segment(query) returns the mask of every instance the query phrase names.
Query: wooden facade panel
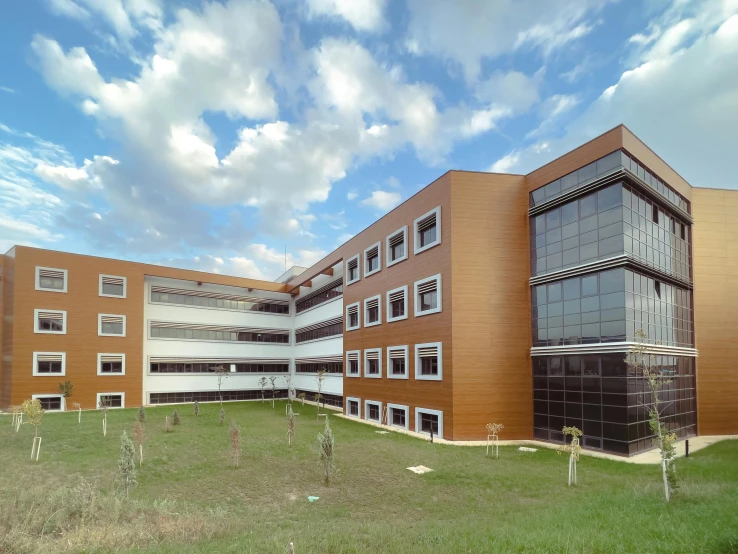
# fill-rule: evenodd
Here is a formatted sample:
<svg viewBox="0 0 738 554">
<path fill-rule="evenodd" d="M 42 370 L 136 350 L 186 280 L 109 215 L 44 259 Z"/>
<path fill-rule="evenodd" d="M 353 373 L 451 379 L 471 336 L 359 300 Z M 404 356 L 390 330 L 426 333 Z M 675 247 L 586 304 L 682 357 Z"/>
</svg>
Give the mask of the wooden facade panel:
<svg viewBox="0 0 738 554">
<path fill-rule="evenodd" d="M 458 440 L 478 440 L 486 437 L 486 424 L 493 421 L 504 423 L 506 437 L 532 438 L 532 372 L 529 351 L 531 344 L 528 215 L 528 190 L 523 176 L 455 172 L 452 177 L 453 314 L 454 372 L 454 438 Z"/>
<path fill-rule="evenodd" d="M 694 314 L 697 346 L 700 354 L 697 365 L 698 427 L 700 434 L 738 434 L 738 335 L 735 330 L 738 311 L 738 291 L 737 287 L 738 267 L 735 262 L 738 239 L 729 235 L 727 222 L 734 222 L 738 214 L 738 208 L 734 207 L 738 201 L 738 191 L 730 191 L 694 188 L 692 197 L 694 224 Z M 719 220 L 726 223 L 716 224 Z"/>
<path fill-rule="evenodd" d="M 0 408 L 7 408 L 11 403 L 12 377 L 13 365 L 12 354 L 13 330 L 14 292 L 15 257 L 15 249 L 11 249 L 6 255 L 2 256 L 2 281 L 1 285 L 2 307 L 0 314 L 1 321 L 0 326 Z"/>
</svg>

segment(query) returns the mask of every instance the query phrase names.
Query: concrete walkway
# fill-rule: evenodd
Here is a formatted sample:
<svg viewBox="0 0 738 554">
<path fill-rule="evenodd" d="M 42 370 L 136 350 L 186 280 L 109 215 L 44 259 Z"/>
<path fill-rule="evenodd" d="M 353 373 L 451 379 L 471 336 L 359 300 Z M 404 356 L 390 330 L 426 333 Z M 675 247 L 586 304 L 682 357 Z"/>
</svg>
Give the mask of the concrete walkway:
<svg viewBox="0 0 738 554">
<path fill-rule="evenodd" d="M 599 451 L 582 449 L 582 455 L 621 462 L 637 464 L 660 464 L 660 456 L 659 451 L 655 449 L 628 457 L 611 454 Z M 738 439 L 738 435 L 715 435 L 689 437 L 690 454 L 722 440 Z M 356 418 L 336 413 L 334 417 L 338 417 L 359 422 L 382 430 L 395 432 L 428 441 L 431 439 L 426 435 L 403 429 Z M 501 440 L 497 443 L 501 446 L 524 446 L 536 448 L 557 449 L 560 445 L 534 440 Z M 434 443 L 455 446 L 486 446 L 486 441 L 450 441 L 434 437 Z M 676 445 L 678 457 L 683 457 L 685 453 L 685 441 L 678 441 Z"/>
</svg>

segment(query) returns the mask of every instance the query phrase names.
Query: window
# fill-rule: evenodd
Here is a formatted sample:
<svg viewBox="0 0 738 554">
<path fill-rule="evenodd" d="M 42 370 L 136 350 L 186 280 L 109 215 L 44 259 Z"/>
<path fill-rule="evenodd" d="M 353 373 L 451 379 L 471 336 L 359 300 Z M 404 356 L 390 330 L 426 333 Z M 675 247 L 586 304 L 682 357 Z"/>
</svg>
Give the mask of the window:
<svg viewBox="0 0 738 554">
<path fill-rule="evenodd" d="M 236 327 L 153 321 L 150 324 L 150 339 L 166 339 L 208 341 L 224 341 L 266 343 L 290 344 L 290 329 Z"/>
<path fill-rule="evenodd" d="M 359 302 L 355 302 L 357 303 L 350 304 L 346 306 L 346 330 L 349 331 L 358 329 L 360 327 Z"/>
<path fill-rule="evenodd" d="M 441 231 L 440 212 L 441 208 L 437 207 L 424 215 L 415 220 L 414 225 L 415 232 L 414 253 L 418 254 L 435 246 L 441 243 Z"/>
<path fill-rule="evenodd" d="M 360 377 L 360 357 L 361 351 L 357 350 L 352 351 L 346 351 L 346 365 L 347 369 L 346 374 L 349 377 Z"/>
<path fill-rule="evenodd" d="M 417 433 L 430 435 L 432 432 L 433 436 L 443 437 L 443 411 L 421 408 L 415 408 L 415 429 Z"/>
<path fill-rule="evenodd" d="M 369 298 L 364 301 L 365 311 L 365 320 L 364 326 L 367 327 L 373 326 L 381 324 L 381 296 L 379 295 Z"/>
<path fill-rule="evenodd" d="M 387 237 L 386 242 L 386 267 L 389 267 L 406 259 L 407 259 L 407 226 L 403 226 L 403 227 Z"/>
<path fill-rule="evenodd" d="M 356 282 L 360 280 L 359 265 L 359 256 L 355 255 L 346 262 L 346 284 L 349 285 Z"/>
<path fill-rule="evenodd" d="M 382 404 L 381 402 L 366 400 L 365 403 L 365 419 L 373 422 L 381 423 Z"/>
<path fill-rule="evenodd" d="M 98 329 L 98 336 L 117 336 L 126 337 L 126 316 L 122 315 L 104 314 L 99 314 Z"/>
<path fill-rule="evenodd" d="M 105 405 L 109 408 L 125 408 L 125 393 L 121 392 L 105 392 L 103 393 L 97 393 L 97 406 L 100 407 Z"/>
<path fill-rule="evenodd" d="M 125 375 L 125 354 L 109 354 L 97 353 L 97 375 Z"/>
<path fill-rule="evenodd" d="M 381 250 L 381 243 L 378 242 L 364 250 L 364 278 L 380 271 L 381 267 L 381 262 L 380 258 Z"/>
<path fill-rule="evenodd" d="M 67 293 L 68 274 L 67 270 L 43 267 L 37 266 L 35 272 L 35 289 L 41 291 L 46 291 L 63 293 Z"/>
<path fill-rule="evenodd" d="M 296 329 L 295 336 L 296 343 L 300 343 L 343 334 L 343 318 L 339 317 L 324 321 L 308 326 Z"/>
<path fill-rule="evenodd" d="M 408 346 L 392 346 L 387 348 L 387 377 L 394 379 L 408 379 Z"/>
<path fill-rule="evenodd" d="M 343 361 L 333 362 L 299 362 L 296 360 L 295 369 L 296 373 L 312 373 L 317 374 L 322 370 L 329 374 L 343 374 Z"/>
<path fill-rule="evenodd" d="M 280 363 L 271 361 L 260 363 L 238 363 L 234 364 L 235 373 L 289 373 L 289 363 L 286 359 L 284 363 Z M 212 369 L 213 373 L 216 370 Z"/>
<path fill-rule="evenodd" d="M 65 376 L 66 357 L 66 353 L 56 352 L 33 352 L 33 376 Z"/>
<path fill-rule="evenodd" d="M 99 296 L 108 297 L 126 298 L 127 286 L 127 279 L 123 277 L 99 274 Z"/>
<path fill-rule="evenodd" d="M 296 313 L 300 313 L 321 304 L 342 296 L 343 290 L 343 281 L 341 279 L 326 285 L 315 291 L 310 293 L 296 301 L 295 305 L 296 309 Z"/>
<path fill-rule="evenodd" d="M 415 317 L 436 313 L 442 311 L 441 284 L 441 275 L 440 274 L 415 282 Z"/>
<path fill-rule="evenodd" d="M 41 402 L 41 407 L 46 411 L 62 411 L 65 403 L 63 396 L 56 394 L 33 394 L 31 399 L 37 399 Z"/>
<path fill-rule="evenodd" d="M 183 289 L 174 289 L 166 287 L 151 286 L 151 303 L 162 303 L 199 308 L 247 311 L 252 311 L 286 315 L 290 314 L 289 300 L 271 299 L 198 291 Z"/>
<path fill-rule="evenodd" d="M 369 378 L 381 378 L 382 374 L 381 353 L 381 348 L 376 348 L 374 349 L 366 349 L 364 352 L 364 377 Z"/>
<path fill-rule="evenodd" d="M 351 397 L 346 397 L 346 415 L 359 418 L 361 417 L 361 403 L 360 399 Z"/>
<path fill-rule="evenodd" d="M 442 380 L 442 343 L 436 341 L 435 343 L 415 344 L 415 380 Z"/>
<path fill-rule="evenodd" d="M 408 406 L 390 403 L 387 403 L 386 407 L 388 412 L 387 417 L 388 419 L 387 424 L 394 427 L 402 428 L 407 430 L 409 427 L 409 410 Z"/>
<path fill-rule="evenodd" d="M 387 291 L 387 322 L 392 322 L 407 319 L 407 285 Z"/>
<path fill-rule="evenodd" d="M 217 402 L 220 398 L 220 393 L 216 390 L 212 391 L 187 391 L 155 393 L 149 393 L 149 404 L 160 404 L 191 403 L 195 401 L 202 402 Z M 223 401 L 232 401 L 257 400 L 261 398 L 261 389 L 250 389 L 248 390 L 222 390 L 222 397 Z M 287 398 L 287 389 L 276 388 L 274 398 L 278 399 L 283 398 Z M 334 395 L 324 394 L 323 399 L 326 404 L 334 405 L 335 400 Z M 312 393 L 306 390 L 306 398 L 309 400 Z M 343 397 L 338 397 L 337 403 L 341 401 Z"/>
<path fill-rule="evenodd" d="M 34 310 L 35 333 L 50 334 L 66 334 L 66 329 L 67 311 L 55 311 L 39 309 Z"/>
</svg>

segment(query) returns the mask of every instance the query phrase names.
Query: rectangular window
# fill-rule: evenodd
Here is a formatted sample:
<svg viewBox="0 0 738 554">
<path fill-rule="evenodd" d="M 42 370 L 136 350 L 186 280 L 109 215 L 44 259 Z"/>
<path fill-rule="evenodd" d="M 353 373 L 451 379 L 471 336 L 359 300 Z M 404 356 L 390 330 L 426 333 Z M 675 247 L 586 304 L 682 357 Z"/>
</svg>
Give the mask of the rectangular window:
<svg viewBox="0 0 738 554">
<path fill-rule="evenodd" d="M 360 317 L 359 310 L 360 302 L 355 302 L 357 303 L 350 304 L 346 306 L 346 330 L 349 331 L 358 329 L 360 326 Z"/>
<path fill-rule="evenodd" d="M 435 343 L 415 344 L 415 380 L 442 380 L 442 343 L 436 341 Z"/>
<path fill-rule="evenodd" d="M 124 277 L 100 274 L 99 277 L 99 296 L 106 297 L 126 298 L 127 279 Z"/>
<path fill-rule="evenodd" d="M 391 346 L 387 348 L 387 377 L 395 379 L 408 379 L 408 346 Z"/>
<path fill-rule="evenodd" d="M 41 407 L 46 411 L 62 411 L 64 404 L 64 398 L 60 395 L 38 394 L 32 395 L 32 399 L 37 399 L 41 402 Z"/>
<path fill-rule="evenodd" d="M 440 207 L 437 207 L 414 221 L 415 238 L 414 245 L 414 253 L 417 254 L 435 246 L 441 243 Z"/>
<path fill-rule="evenodd" d="M 407 259 L 407 226 L 403 227 L 387 237 L 386 242 L 387 257 L 386 262 L 386 266 L 389 267 L 406 259 Z"/>
<path fill-rule="evenodd" d="M 97 393 L 97 404 L 98 408 L 105 406 L 108 408 L 125 408 L 125 393 L 119 392 L 106 392 L 104 393 Z"/>
<path fill-rule="evenodd" d="M 387 322 L 392 322 L 407 319 L 407 285 L 387 291 Z"/>
<path fill-rule="evenodd" d="M 389 403 L 388 402 L 387 407 L 388 414 L 387 415 L 388 420 L 387 424 L 399 428 L 408 429 L 409 411 L 408 406 Z"/>
<path fill-rule="evenodd" d="M 366 277 L 380 271 L 381 267 L 380 259 L 381 247 L 381 243 L 377 242 L 364 251 L 364 277 Z"/>
<path fill-rule="evenodd" d="M 353 351 L 346 351 L 346 363 L 347 371 L 346 373 L 348 377 L 360 377 L 360 355 L 361 353 L 358 349 Z"/>
<path fill-rule="evenodd" d="M 34 312 L 35 328 L 33 332 L 43 334 L 66 334 L 66 329 L 67 311 L 55 311 L 39 309 L 35 309 Z"/>
<path fill-rule="evenodd" d="M 359 266 L 359 256 L 355 255 L 346 262 L 346 284 L 349 285 L 359 280 L 360 279 Z"/>
<path fill-rule="evenodd" d="M 150 298 L 151 303 L 161 303 L 200 308 L 248 311 L 253 311 L 265 313 L 290 315 L 289 300 L 274 299 L 244 296 L 183 289 L 175 289 L 157 286 L 152 286 Z"/>
<path fill-rule="evenodd" d="M 301 328 L 295 329 L 295 339 L 296 343 L 300 343 L 343 334 L 343 317 L 338 317 Z"/>
<path fill-rule="evenodd" d="M 67 293 L 68 271 L 66 270 L 53 268 L 49 268 L 37 266 L 35 269 L 35 289 L 41 291 L 46 291 L 63 293 Z"/>
<path fill-rule="evenodd" d="M 365 419 L 376 422 L 381 422 L 381 412 L 382 406 L 381 402 L 366 400 L 365 403 Z"/>
<path fill-rule="evenodd" d="M 369 298 L 364 301 L 365 311 L 365 321 L 364 326 L 368 327 L 381 324 L 381 296 L 378 295 L 373 297 Z"/>
<path fill-rule="evenodd" d="M 381 348 L 376 348 L 374 349 L 366 349 L 364 352 L 364 377 L 369 378 L 381 378 L 382 374 L 381 359 Z"/>
<path fill-rule="evenodd" d="M 97 358 L 97 375 L 125 375 L 125 354 L 118 354 L 98 353 Z"/>
<path fill-rule="evenodd" d="M 33 376 L 65 376 L 66 357 L 66 353 L 56 352 L 33 352 Z"/>
<path fill-rule="evenodd" d="M 361 408 L 360 410 L 361 403 L 360 399 L 356 398 L 348 397 L 346 399 L 346 415 L 359 418 L 361 417 Z"/>
<path fill-rule="evenodd" d="M 428 315 L 442 311 L 441 286 L 441 275 L 439 274 L 434 276 L 415 282 L 415 316 Z"/>
<path fill-rule="evenodd" d="M 321 304 L 337 298 L 341 297 L 343 293 L 343 280 L 337 280 L 301 298 L 295 302 L 296 313 L 300 313 Z"/>
<path fill-rule="evenodd" d="M 99 314 L 98 329 L 98 336 L 117 336 L 126 337 L 126 316 L 122 315 L 104 314 Z"/>
<path fill-rule="evenodd" d="M 416 432 L 429 435 L 432 433 L 434 436 L 443 437 L 443 411 L 421 408 L 415 408 L 416 419 L 415 417 Z"/>
</svg>

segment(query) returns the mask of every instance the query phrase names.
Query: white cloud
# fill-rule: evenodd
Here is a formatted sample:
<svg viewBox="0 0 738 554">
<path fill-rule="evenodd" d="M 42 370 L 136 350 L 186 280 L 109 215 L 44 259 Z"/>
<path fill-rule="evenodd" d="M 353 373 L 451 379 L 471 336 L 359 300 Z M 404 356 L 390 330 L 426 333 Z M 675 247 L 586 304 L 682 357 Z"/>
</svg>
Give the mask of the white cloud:
<svg viewBox="0 0 738 554">
<path fill-rule="evenodd" d="M 495 173 L 508 173 L 512 168 L 516 166 L 520 159 L 520 153 L 517 151 L 512 151 L 501 158 L 494 163 L 490 166 L 489 171 Z"/>
<path fill-rule="evenodd" d="M 10 94 L 14 94 L 16 91 L 13 89 L 9 87 L 4 86 L 0 86 L 0 91 L 3 92 Z"/>
<path fill-rule="evenodd" d="M 88 11 L 83 8 L 72 0 L 47 0 L 48 5 L 50 10 L 53 14 L 81 20 L 87 19 L 90 15 Z"/>
<path fill-rule="evenodd" d="M 362 205 L 373 207 L 383 212 L 389 211 L 401 202 L 401 194 L 397 192 L 390 192 L 379 190 L 372 192 L 371 196 L 361 201 Z"/>
<path fill-rule="evenodd" d="M 357 191 L 352 190 L 347 193 L 347 200 L 352 201 L 356 199 L 359 195 Z"/>
<path fill-rule="evenodd" d="M 357 31 L 364 31 L 377 32 L 387 27 L 383 14 L 388 0 L 307 0 L 308 13 L 313 16 L 325 16 L 345 20 Z"/>
</svg>

